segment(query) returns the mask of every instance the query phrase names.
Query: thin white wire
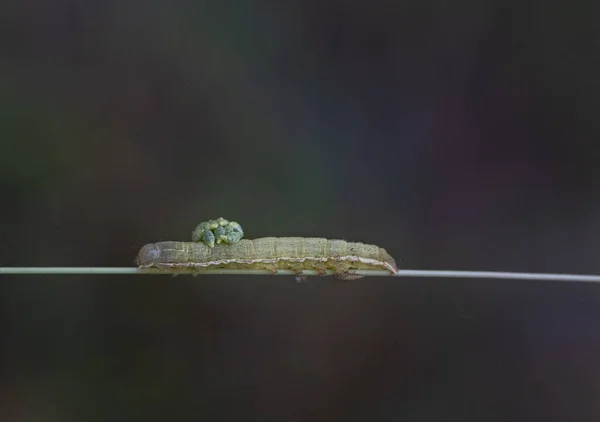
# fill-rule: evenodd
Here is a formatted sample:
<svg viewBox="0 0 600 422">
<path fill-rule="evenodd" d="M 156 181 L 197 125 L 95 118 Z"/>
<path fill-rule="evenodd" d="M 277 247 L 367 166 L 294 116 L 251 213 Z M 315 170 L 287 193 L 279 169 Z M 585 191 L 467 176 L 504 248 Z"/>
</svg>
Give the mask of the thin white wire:
<svg viewBox="0 0 600 422">
<path fill-rule="evenodd" d="M 167 274 L 174 275 L 181 274 L 206 275 L 297 275 L 293 270 L 279 270 L 274 274 L 268 270 L 224 269 L 195 270 L 171 269 L 157 269 L 153 268 L 141 269 L 134 267 L 0 267 L 0 275 L 54 275 L 58 274 L 101 275 L 118 275 Z M 477 271 L 427 270 L 401 270 L 393 276 L 386 271 L 370 270 L 356 270 L 352 273 L 363 276 L 375 276 L 446 278 L 508 279 L 558 281 L 569 282 L 585 282 L 600 283 L 600 275 L 568 274 L 540 273 L 505 272 Z M 316 276 L 318 272 L 311 270 L 303 270 L 303 276 Z M 327 275 L 333 275 L 334 271 L 327 271 Z"/>
</svg>

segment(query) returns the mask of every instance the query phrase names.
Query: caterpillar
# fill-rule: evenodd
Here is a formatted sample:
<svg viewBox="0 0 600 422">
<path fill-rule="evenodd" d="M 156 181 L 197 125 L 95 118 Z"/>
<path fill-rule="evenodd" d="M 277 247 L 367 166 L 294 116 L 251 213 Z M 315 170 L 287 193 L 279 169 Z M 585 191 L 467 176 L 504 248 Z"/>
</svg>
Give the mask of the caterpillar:
<svg viewBox="0 0 600 422">
<path fill-rule="evenodd" d="M 237 269 L 265 269 L 275 272 L 279 269 L 294 270 L 299 277 L 303 270 L 316 270 L 318 274 L 324 275 L 328 269 L 335 271 L 336 278 L 347 279 L 355 279 L 361 277 L 350 273 L 355 269 L 387 270 L 394 275 L 398 270 L 396 263 L 386 250 L 374 245 L 321 238 L 283 237 L 266 237 L 251 240 L 243 239 L 233 243 L 222 243 L 211 247 L 205 243 L 168 241 L 148 244 L 142 247 L 137 256 L 136 263 L 141 268 L 153 267 L 167 269 L 185 268 L 190 269 L 224 268 Z"/>
</svg>

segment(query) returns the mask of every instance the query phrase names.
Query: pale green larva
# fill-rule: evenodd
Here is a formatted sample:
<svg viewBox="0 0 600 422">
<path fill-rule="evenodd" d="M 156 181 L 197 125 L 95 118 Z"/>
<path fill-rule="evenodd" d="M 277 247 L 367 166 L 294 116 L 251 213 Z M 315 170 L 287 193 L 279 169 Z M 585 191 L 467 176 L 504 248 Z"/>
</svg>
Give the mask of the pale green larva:
<svg viewBox="0 0 600 422">
<path fill-rule="evenodd" d="M 394 275 L 398 270 L 395 260 L 384 249 L 374 245 L 321 238 L 278 237 L 268 237 L 250 240 L 246 239 L 231 243 L 224 243 L 212 247 L 201 242 L 178 242 L 170 241 L 147 244 L 139 252 L 136 262 L 142 268 L 152 267 L 167 269 L 195 269 L 200 270 L 210 268 L 251 269 L 264 269 L 276 272 L 280 269 L 294 270 L 300 278 L 304 270 L 314 270 L 323 275 L 329 270 L 334 270 L 336 278 L 347 279 L 361 278 L 351 272 L 356 269 L 385 270 Z"/>
</svg>

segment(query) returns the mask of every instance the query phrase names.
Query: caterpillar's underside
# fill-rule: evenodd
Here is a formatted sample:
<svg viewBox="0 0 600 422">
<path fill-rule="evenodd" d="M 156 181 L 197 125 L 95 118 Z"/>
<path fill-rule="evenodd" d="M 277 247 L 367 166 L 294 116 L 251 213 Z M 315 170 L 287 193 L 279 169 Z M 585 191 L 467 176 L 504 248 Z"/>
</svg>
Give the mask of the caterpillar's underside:
<svg viewBox="0 0 600 422">
<path fill-rule="evenodd" d="M 394 275 L 398 270 L 395 260 L 384 249 L 374 245 L 321 238 L 281 237 L 266 237 L 252 240 L 244 239 L 232 244 L 219 244 L 212 248 L 202 243 L 166 241 L 146 245 L 140 250 L 136 261 L 140 268 L 154 267 L 175 269 L 180 268 L 204 269 L 209 268 L 254 269 L 266 269 L 275 272 L 279 269 L 295 270 L 299 275 L 304 270 L 314 270 L 323 274 L 328 270 L 333 270 L 337 276 L 348 275 L 353 269 L 386 270 Z"/>
</svg>

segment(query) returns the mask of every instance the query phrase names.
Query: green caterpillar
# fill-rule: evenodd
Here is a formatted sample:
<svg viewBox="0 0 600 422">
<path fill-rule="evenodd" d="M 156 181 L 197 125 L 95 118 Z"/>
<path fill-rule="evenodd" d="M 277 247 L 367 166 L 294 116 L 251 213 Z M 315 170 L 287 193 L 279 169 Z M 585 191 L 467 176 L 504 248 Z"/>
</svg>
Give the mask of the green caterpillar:
<svg viewBox="0 0 600 422">
<path fill-rule="evenodd" d="M 275 272 L 279 269 L 294 270 L 300 277 L 303 270 L 315 270 L 322 275 L 328 270 L 333 270 L 338 279 L 353 279 L 361 277 L 352 274 L 353 269 L 385 270 L 394 275 L 398 270 L 395 260 L 383 248 L 373 245 L 334 239 L 289 237 L 278 238 L 272 237 L 249 240 L 245 239 L 235 243 L 219 245 L 213 248 L 201 242 L 179 242 L 169 241 L 147 244 L 139 252 L 136 261 L 140 268 L 153 267 L 167 269 L 187 268 L 200 270 L 210 268 L 253 269 L 265 269 Z"/>
</svg>

